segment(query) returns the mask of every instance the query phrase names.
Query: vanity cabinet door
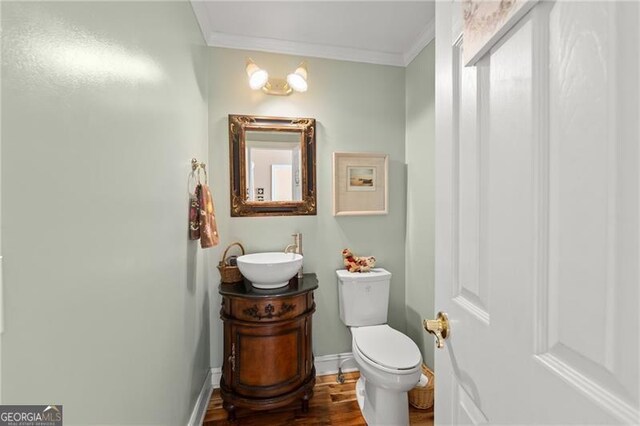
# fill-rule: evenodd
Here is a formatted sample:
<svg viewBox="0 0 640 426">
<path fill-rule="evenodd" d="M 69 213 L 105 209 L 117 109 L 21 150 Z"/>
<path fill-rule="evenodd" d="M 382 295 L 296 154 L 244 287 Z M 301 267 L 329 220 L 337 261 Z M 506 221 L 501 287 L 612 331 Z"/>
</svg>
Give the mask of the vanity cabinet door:
<svg viewBox="0 0 640 426">
<path fill-rule="evenodd" d="M 281 395 L 294 389 L 303 383 L 308 374 L 307 364 L 307 316 L 283 323 L 246 325 L 232 324 L 230 328 L 231 344 L 228 366 L 230 371 L 230 379 L 228 384 L 234 392 L 246 396 L 258 396 L 262 398 Z"/>
</svg>

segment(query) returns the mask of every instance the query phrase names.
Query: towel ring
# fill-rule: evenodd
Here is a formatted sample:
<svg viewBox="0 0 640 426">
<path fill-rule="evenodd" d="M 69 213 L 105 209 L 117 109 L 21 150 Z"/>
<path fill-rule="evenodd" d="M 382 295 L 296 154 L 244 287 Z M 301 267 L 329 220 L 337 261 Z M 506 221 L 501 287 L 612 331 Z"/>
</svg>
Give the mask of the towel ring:
<svg viewBox="0 0 640 426">
<path fill-rule="evenodd" d="M 199 184 L 201 183 L 200 179 L 201 171 L 205 172 L 204 173 L 204 183 L 208 185 L 208 176 L 205 163 L 198 162 L 196 158 L 192 158 L 191 162 L 192 166 L 192 172 L 196 177 Z"/>
<path fill-rule="evenodd" d="M 197 179 L 195 172 L 192 171 L 189 175 L 188 177 L 187 188 L 188 192 L 191 196 L 195 196 L 196 188 L 198 184 Z"/>
</svg>

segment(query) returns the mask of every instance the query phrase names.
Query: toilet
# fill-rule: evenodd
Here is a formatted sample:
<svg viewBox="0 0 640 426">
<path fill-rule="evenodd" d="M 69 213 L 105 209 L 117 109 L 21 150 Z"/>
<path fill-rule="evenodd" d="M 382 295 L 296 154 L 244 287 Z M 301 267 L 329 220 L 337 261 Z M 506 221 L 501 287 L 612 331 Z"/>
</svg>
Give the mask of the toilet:
<svg viewBox="0 0 640 426">
<path fill-rule="evenodd" d="M 352 273 L 345 270 L 337 270 L 339 290 L 339 309 L 342 322 L 349 327 L 352 337 L 352 352 L 360 371 L 360 378 L 356 385 L 356 393 L 360 409 L 368 426 L 409 425 L 408 391 L 413 388 L 420 379 L 422 358 L 417 345 L 407 336 L 389 326 L 387 320 L 391 273 L 381 268 L 377 268 L 365 273 Z"/>
</svg>

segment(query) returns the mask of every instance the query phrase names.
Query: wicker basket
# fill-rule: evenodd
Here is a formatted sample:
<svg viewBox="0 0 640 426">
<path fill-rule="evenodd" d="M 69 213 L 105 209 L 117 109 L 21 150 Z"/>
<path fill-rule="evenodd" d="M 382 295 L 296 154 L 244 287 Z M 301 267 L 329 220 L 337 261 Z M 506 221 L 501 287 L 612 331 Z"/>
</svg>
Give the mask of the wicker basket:
<svg viewBox="0 0 640 426">
<path fill-rule="evenodd" d="M 419 409 L 429 409 L 433 407 L 434 401 L 434 373 L 424 364 L 422 364 L 422 371 L 427 377 L 429 381 L 426 387 L 415 387 L 408 392 L 409 401 L 412 406 Z"/>
<path fill-rule="evenodd" d="M 220 273 L 222 283 L 234 283 L 242 281 L 243 277 L 238 267 L 236 266 L 231 266 L 226 264 L 227 256 L 228 251 L 235 245 L 239 246 L 242 251 L 243 256 L 245 254 L 245 250 L 241 243 L 237 242 L 234 242 L 227 247 L 224 252 L 221 260 L 218 266 L 218 269 Z"/>
</svg>

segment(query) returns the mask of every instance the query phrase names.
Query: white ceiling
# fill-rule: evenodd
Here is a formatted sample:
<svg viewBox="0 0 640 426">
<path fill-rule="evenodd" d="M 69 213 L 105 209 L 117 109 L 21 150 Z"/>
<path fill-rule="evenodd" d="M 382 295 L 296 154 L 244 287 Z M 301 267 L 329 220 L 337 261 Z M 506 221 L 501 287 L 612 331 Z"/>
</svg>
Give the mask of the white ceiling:
<svg viewBox="0 0 640 426">
<path fill-rule="evenodd" d="M 405 66 L 434 38 L 434 3 L 430 1 L 285 1 L 206 1 L 190 0 L 208 45 L 213 46 L 291 54 L 296 55 L 400 66 Z"/>
</svg>

